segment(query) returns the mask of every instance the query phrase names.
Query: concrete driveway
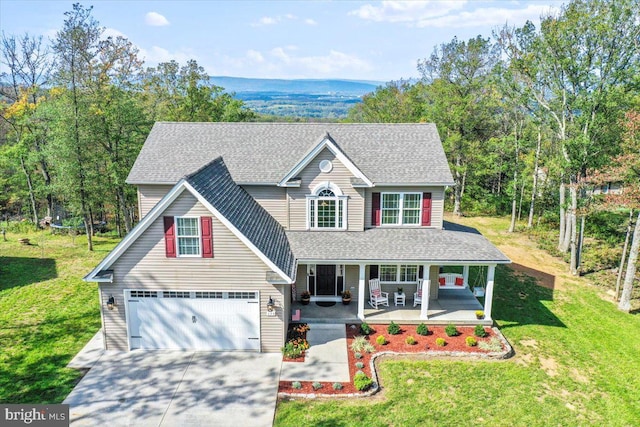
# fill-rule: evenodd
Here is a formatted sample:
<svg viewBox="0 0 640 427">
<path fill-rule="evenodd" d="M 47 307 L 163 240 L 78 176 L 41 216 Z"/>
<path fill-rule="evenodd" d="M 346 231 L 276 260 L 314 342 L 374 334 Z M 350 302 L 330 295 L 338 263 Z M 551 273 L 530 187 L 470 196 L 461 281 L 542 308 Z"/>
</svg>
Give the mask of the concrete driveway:
<svg viewBox="0 0 640 427">
<path fill-rule="evenodd" d="M 277 353 L 158 351 L 157 351 L 135 351 L 126 353 L 105 353 L 63 402 L 70 405 L 71 426 L 271 426 L 273 422 L 281 364 L 281 355 Z"/>
</svg>

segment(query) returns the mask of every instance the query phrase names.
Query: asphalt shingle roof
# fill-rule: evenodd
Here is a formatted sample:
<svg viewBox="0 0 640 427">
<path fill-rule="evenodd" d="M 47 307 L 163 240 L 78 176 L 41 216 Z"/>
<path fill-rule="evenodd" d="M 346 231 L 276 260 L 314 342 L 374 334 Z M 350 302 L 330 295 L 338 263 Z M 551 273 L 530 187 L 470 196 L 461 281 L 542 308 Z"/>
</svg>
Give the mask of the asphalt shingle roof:
<svg viewBox="0 0 640 427">
<path fill-rule="evenodd" d="M 404 229 L 378 228 L 355 232 L 332 232 L 286 231 L 292 250 L 298 260 L 324 260 L 399 261 L 463 263 L 510 263 L 509 259 L 475 229 L 446 222 L 444 229 Z"/>
<path fill-rule="evenodd" d="M 373 182 L 379 184 L 428 184 L 453 185 L 453 180 L 435 124 L 358 124 L 312 123 L 297 124 L 281 123 L 192 123 L 158 122 L 153 127 L 126 181 L 133 184 L 153 183 L 162 184 L 173 184 L 186 175 L 200 168 L 219 155 L 223 157 L 234 181 L 239 184 L 276 184 L 327 134 L 354 164 Z"/>
<path fill-rule="evenodd" d="M 290 247 L 288 239 L 282 226 L 241 187 L 234 182 L 222 158 L 218 157 L 195 172 L 185 177 L 186 181 L 229 221 L 268 258 L 286 274 L 291 278 L 295 278 L 295 259 Z"/>
</svg>

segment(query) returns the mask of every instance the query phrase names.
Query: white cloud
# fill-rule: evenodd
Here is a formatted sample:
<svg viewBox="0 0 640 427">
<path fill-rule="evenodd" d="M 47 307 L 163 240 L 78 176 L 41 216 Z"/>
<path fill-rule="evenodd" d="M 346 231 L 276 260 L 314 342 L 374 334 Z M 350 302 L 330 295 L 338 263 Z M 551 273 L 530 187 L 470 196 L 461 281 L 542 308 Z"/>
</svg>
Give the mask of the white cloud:
<svg viewBox="0 0 640 427">
<path fill-rule="evenodd" d="M 520 25 L 529 20 L 537 24 L 541 15 L 560 10 L 546 5 L 534 4 L 530 4 L 526 8 L 522 9 L 490 8 L 481 8 L 470 12 L 466 11 L 446 16 L 433 19 L 426 19 L 416 23 L 417 27 L 452 28 L 475 27 L 489 27 L 501 25 L 508 23 L 511 25 Z"/>
<path fill-rule="evenodd" d="M 139 56 L 145 60 L 145 66 L 154 66 L 162 62 L 167 62 L 174 60 L 183 65 L 190 59 L 198 60 L 198 57 L 194 53 L 185 51 L 177 51 L 171 52 L 164 48 L 157 46 L 153 46 L 149 49 L 139 48 Z"/>
<path fill-rule="evenodd" d="M 115 39 L 119 36 L 124 38 L 128 38 L 125 34 L 116 29 L 108 27 L 104 29 L 103 36 L 104 38 L 111 37 Z"/>
<path fill-rule="evenodd" d="M 266 16 L 261 18 L 258 22 L 251 24 L 252 26 L 256 27 L 269 25 L 273 25 L 279 22 L 279 18 L 275 17 L 270 17 Z"/>
<path fill-rule="evenodd" d="M 264 56 L 258 51 L 254 50 L 250 49 L 252 50 L 247 51 L 246 56 L 247 59 L 255 63 L 260 63 L 264 62 Z"/>
<path fill-rule="evenodd" d="M 443 28 L 486 27 L 501 25 L 507 22 L 511 24 L 523 24 L 527 19 L 537 23 L 541 14 L 549 12 L 557 12 L 559 8 L 541 4 L 526 4 L 526 8 L 516 3 L 502 3 L 510 7 L 478 7 L 481 2 L 455 1 L 384 1 L 378 5 L 366 4 L 355 10 L 351 11 L 348 15 L 375 22 L 402 23 L 409 26 Z"/>
<path fill-rule="evenodd" d="M 300 18 L 298 16 L 291 14 L 287 14 L 279 16 L 266 16 L 261 18 L 256 22 L 249 25 L 256 27 L 278 24 L 286 20 L 291 21 L 300 21 Z M 307 25 L 317 25 L 317 22 L 312 19 L 308 18 L 301 21 Z"/>
<path fill-rule="evenodd" d="M 360 76 L 373 70 L 373 66 L 368 62 L 354 55 L 335 50 L 331 50 L 324 55 L 308 55 L 300 54 L 300 49 L 296 46 L 279 46 L 264 52 L 249 49 L 243 57 L 224 57 L 222 62 L 226 69 L 220 70 L 229 75 L 258 76 L 268 76 L 276 78 L 325 77 L 331 77 L 349 75 Z"/>
<path fill-rule="evenodd" d="M 166 26 L 170 25 L 169 21 L 162 15 L 156 12 L 151 11 L 153 12 L 148 12 L 145 16 L 145 22 L 147 25 L 154 26 Z"/>
<path fill-rule="evenodd" d="M 375 5 L 369 4 L 364 5 L 353 11 L 349 12 L 349 15 L 358 17 L 362 19 L 377 22 L 404 23 L 413 23 L 440 16 L 444 16 L 454 11 L 463 9 L 468 2 L 465 0 L 457 1 L 384 1 Z"/>
</svg>

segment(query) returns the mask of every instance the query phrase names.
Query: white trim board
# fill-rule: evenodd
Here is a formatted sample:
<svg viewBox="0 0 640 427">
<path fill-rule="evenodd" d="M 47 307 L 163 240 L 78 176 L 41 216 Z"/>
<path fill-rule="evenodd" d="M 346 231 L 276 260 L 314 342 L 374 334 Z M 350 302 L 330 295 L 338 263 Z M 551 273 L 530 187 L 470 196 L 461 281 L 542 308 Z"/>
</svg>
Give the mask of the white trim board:
<svg viewBox="0 0 640 427">
<path fill-rule="evenodd" d="M 336 157 L 354 176 L 363 180 L 366 187 L 373 187 L 374 185 L 372 181 L 368 179 L 364 173 L 350 160 L 347 157 L 327 135 L 308 153 L 292 168 L 278 184 L 278 186 L 284 187 L 288 186 L 287 182 L 298 175 L 302 169 L 303 169 L 325 148 L 329 149 Z"/>
</svg>

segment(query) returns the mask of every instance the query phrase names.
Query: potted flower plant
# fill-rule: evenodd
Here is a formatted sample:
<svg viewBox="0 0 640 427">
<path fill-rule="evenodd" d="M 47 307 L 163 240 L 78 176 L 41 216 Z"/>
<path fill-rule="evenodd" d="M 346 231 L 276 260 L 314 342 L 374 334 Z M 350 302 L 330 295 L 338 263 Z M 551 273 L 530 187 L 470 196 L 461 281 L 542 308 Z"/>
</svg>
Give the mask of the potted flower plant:
<svg viewBox="0 0 640 427">
<path fill-rule="evenodd" d="M 480 320 L 483 319 L 484 319 L 485 315 L 484 311 L 480 310 L 476 310 L 478 311 L 475 311 L 476 318 Z"/>
<path fill-rule="evenodd" d="M 352 297 L 351 292 L 348 290 L 344 290 L 346 291 L 342 292 L 342 302 L 344 305 L 348 305 L 351 301 Z"/>
<path fill-rule="evenodd" d="M 309 291 L 303 291 L 301 294 L 301 303 L 304 305 L 308 305 L 310 302 L 310 295 Z"/>
</svg>

